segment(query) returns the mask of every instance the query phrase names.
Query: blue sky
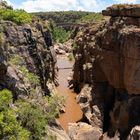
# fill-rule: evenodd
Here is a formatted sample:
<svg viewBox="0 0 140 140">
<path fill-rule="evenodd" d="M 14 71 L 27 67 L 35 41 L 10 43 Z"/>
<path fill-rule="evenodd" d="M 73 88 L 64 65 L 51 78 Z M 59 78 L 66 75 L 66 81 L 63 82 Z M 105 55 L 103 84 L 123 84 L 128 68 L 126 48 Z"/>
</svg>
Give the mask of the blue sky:
<svg viewBox="0 0 140 140">
<path fill-rule="evenodd" d="M 18 9 L 24 9 L 29 12 L 47 11 L 60 11 L 75 10 L 90 11 L 99 12 L 104 9 L 108 6 L 113 5 L 111 4 L 121 3 L 140 4 L 140 0 L 5 0 L 9 3 L 15 8 Z"/>
</svg>

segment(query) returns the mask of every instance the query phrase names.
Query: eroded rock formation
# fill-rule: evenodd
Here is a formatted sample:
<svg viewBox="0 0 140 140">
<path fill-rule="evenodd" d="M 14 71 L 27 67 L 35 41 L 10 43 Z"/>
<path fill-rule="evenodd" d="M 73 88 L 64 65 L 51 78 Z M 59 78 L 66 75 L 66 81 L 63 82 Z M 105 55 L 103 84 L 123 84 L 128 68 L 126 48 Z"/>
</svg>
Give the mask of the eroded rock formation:
<svg viewBox="0 0 140 140">
<path fill-rule="evenodd" d="M 23 92 L 27 95 L 28 90 L 39 85 L 41 85 L 42 93 L 43 94 L 49 94 L 49 91 L 47 85 L 47 81 L 51 78 L 50 74 L 54 73 L 53 68 L 54 65 L 51 65 L 51 57 L 49 53 L 46 48 L 44 40 L 40 32 L 33 25 L 32 29 L 29 25 L 22 26 L 18 26 L 11 22 L 7 21 L 3 21 L 0 23 L 1 29 L 1 39 L 0 64 L 0 70 L 1 68 L 0 75 L 1 75 L 0 80 L 0 89 L 7 88 L 14 92 L 17 96 L 17 98 L 19 94 L 23 95 Z M 34 79 L 33 75 L 37 75 L 39 79 Z M 26 75 L 26 71 L 30 73 L 32 76 L 31 78 L 30 75 Z M 29 82 L 32 80 L 37 80 L 35 81 Z"/>
<path fill-rule="evenodd" d="M 0 23 L 0 90 L 7 89 L 9 89 L 13 94 L 14 101 L 15 100 L 20 99 L 25 100 L 30 103 L 40 106 L 44 113 L 47 113 L 50 108 L 49 109 L 48 103 L 44 96 L 48 95 L 50 96 L 53 92 L 55 90 L 54 85 L 56 73 L 55 68 L 56 70 L 56 66 L 51 55 L 51 54 L 50 50 L 46 48 L 45 40 L 44 39 L 40 31 L 36 28 L 35 24 L 31 25 L 25 25 L 19 26 L 9 21 L 5 21 L 1 20 Z M 65 131 L 64 131 L 60 125 L 58 128 L 58 123 L 53 119 L 54 120 L 48 120 L 53 122 L 48 122 L 49 127 L 48 128 L 48 132 L 60 140 L 68 140 L 69 138 Z M 46 135 L 46 139 L 48 139 L 47 137 Z M 54 131 L 59 131 L 57 132 Z"/>
<path fill-rule="evenodd" d="M 111 16 L 106 22 L 86 28 L 83 32 L 80 32 L 76 39 L 76 43 L 78 47 L 75 50 L 75 57 L 76 61 L 74 67 L 73 84 L 76 91 L 80 92 L 78 99 L 82 108 L 85 113 L 85 115 L 93 127 L 97 127 L 101 129 L 102 133 L 107 132 L 109 137 L 114 137 L 115 133 L 118 131 L 120 135 L 120 139 L 126 139 L 132 128 L 136 125 L 140 125 L 140 106 L 139 102 L 140 98 L 140 52 L 139 48 L 140 44 L 140 5 L 116 5 L 108 8 L 104 12 L 103 10 L 103 14 L 107 16 Z M 91 112 L 89 114 L 87 117 L 87 112 Z M 90 91 L 86 90 L 87 86 Z M 86 106 L 88 103 L 88 107 Z"/>
</svg>

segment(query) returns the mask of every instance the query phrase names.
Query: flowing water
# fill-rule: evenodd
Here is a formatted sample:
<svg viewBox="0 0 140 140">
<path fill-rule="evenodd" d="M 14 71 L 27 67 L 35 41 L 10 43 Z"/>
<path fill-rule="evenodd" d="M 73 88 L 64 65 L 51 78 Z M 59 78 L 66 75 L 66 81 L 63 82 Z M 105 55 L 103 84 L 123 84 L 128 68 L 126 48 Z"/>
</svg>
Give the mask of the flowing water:
<svg viewBox="0 0 140 140">
<path fill-rule="evenodd" d="M 62 127 L 67 131 L 68 129 L 68 123 L 73 123 L 79 121 L 81 118 L 82 120 L 83 115 L 79 105 L 77 104 L 76 99 L 77 94 L 73 92 L 73 91 L 68 88 L 68 85 L 67 78 L 69 75 L 69 74 L 72 70 L 73 62 L 68 61 L 67 59 L 61 56 L 61 58 L 59 55 L 58 60 L 59 75 L 58 77 L 60 86 L 59 84 L 59 87 L 57 89 L 59 94 L 64 96 L 66 99 L 65 106 L 65 110 L 66 112 L 60 115 L 60 118 L 58 119 Z"/>
</svg>

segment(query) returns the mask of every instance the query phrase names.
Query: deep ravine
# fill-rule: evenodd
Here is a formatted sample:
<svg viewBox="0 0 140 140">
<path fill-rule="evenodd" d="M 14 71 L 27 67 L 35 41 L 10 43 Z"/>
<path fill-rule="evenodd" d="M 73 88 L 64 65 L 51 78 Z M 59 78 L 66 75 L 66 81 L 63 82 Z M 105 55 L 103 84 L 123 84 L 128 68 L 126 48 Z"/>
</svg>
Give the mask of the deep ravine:
<svg viewBox="0 0 140 140">
<path fill-rule="evenodd" d="M 67 79 L 72 69 L 71 69 L 73 65 L 73 62 L 67 60 L 67 58 L 62 56 L 58 56 L 58 60 L 57 64 L 58 62 L 59 73 L 58 77 L 59 81 L 59 87 L 57 88 L 58 92 L 58 94 L 59 94 L 65 97 L 65 110 L 66 112 L 61 114 L 59 119 L 58 120 L 60 123 L 64 130 L 68 131 L 68 123 L 74 123 L 78 121 L 82 118 L 83 114 L 81 110 L 79 105 L 77 104 L 76 97 L 76 93 L 75 93 L 71 90 L 68 88 L 68 84 Z M 70 69 L 67 69 L 68 68 Z"/>
</svg>

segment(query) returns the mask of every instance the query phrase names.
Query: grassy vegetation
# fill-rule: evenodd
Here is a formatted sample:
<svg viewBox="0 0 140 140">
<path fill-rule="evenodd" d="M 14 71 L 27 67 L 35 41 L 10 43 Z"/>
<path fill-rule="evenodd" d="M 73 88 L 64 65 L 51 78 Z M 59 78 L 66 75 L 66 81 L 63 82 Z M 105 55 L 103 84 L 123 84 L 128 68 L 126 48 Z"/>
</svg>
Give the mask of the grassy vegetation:
<svg viewBox="0 0 140 140">
<path fill-rule="evenodd" d="M 50 121 L 56 118 L 56 117 L 59 113 L 60 108 L 63 103 L 64 103 L 64 98 L 60 96 L 54 96 L 50 97 L 44 97 L 44 100 L 47 105 L 46 111 L 44 111 L 44 106 L 40 106 L 36 104 L 26 103 L 28 102 L 22 101 L 18 101 L 16 104 L 16 105 L 18 108 L 18 115 L 19 121 L 24 128 L 26 128 L 30 133 L 30 140 L 43 140 L 45 135 L 47 135 L 47 126 L 49 122 Z"/>
<path fill-rule="evenodd" d="M 19 10 L 5 9 L 0 9 L 0 18 L 4 20 L 8 20 L 14 22 L 19 25 L 27 23 L 30 23 L 32 19 L 31 15 L 26 12 L 23 10 Z"/>
<path fill-rule="evenodd" d="M 14 110 L 10 108 L 10 105 L 13 101 L 12 97 L 12 93 L 8 90 L 5 89 L 5 90 L 0 91 L 0 139 L 14 140 L 18 139 L 23 140 L 29 140 L 29 138 L 30 132 L 22 127 L 18 121 L 17 122 L 16 114 Z"/>
<path fill-rule="evenodd" d="M 22 100 L 17 100 L 13 106 L 13 99 L 12 94 L 9 90 L 5 89 L 1 91 L 0 92 L 0 139 L 11 140 L 43 140 L 44 138 L 47 134 L 47 125 L 49 121 L 55 119 L 55 118 L 59 113 L 61 106 L 64 102 L 64 98 L 60 97 L 61 96 L 44 97 L 45 104 L 47 103 L 48 109 L 47 107 L 45 112 L 44 107 L 44 106 L 34 103 L 29 102 Z"/>
<path fill-rule="evenodd" d="M 14 65 L 20 65 L 24 64 L 24 61 L 22 57 L 16 54 L 15 56 L 14 54 L 14 56 L 10 58 L 10 63 L 12 63 Z"/>
<path fill-rule="evenodd" d="M 78 11 L 64 11 L 60 12 L 45 12 L 33 13 L 33 15 L 35 15 L 44 20 L 52 20 L 56 23 L 85 23 L 98 20 L 102 20 L 103 18 L 103 16 L 99 13 L 90 12 Z"/>
<path fill-rule="evenodd" d="M 9 63 L 16 66 L 17 68 L 18 66 L 18 68 L 24 76 L 23 80 L 25 81 L 23 82 L 28 82 L 29 83 L 33 86 L 36 86 L 40 84 L 40 81 L 38 76 L 31 72 L 29 72 L 25 65 L 24 59 L 19 55 L 13 55 L 15 56 L 11 57 Z"/>
<path fill-rule="evenodd" d="M 24 82 L 28 82 L 29 83 L 33 86 L 36 86 L 40 84 L 40 81 L 38 76 L 33 73 L 29 72 L 27 68 L 24 66 L 22 66 L 19 68 L 22 73 L 24 76 Z"/>
<path fill-rule="evenodd" d="M 70 35 L 70 31 L 66 31 L 66 30 L 60 27 L 57 27 L 55 26 L 52 31 L 53 38 L 55 42 L 63 43 L 67 41 L 69 39 Z"/>
<path fill-rule="evenodd" d="M 66 29 L 65 27 L 65 29 L 58 26 L 56 26 L 60 23 L 65 23 L 63 24 L 70 23 L 75 23 L 79 24 L 84 23 L 82 24 L 86 23 L 99 22 L 103 20 L 104 18 L 102 14 L 100 13 L 87 12 L 79 11 L 65 11 L 61 12 L 47 12 L 33 13 L 32 15 L 40 18 L 42 22 L 43 21 L 47 20 L 50 21 L 50 29 L 52 29 L 52 35 L 54 39 L 55 42 L 63 43 L 67 41 L 70 37 L 72 32 L 72 28 L 67 27 L 69 28 Z"/>
<path fill-rule="evenodd" d="M 45 135 L 47 131 L 46 132 L 47 120 L 45 114 L 39 106 L 31 104 L 26 102 L 21 101 L 17 103 L 18 109 L 18 117 L 19 121 L 24 128 L 26 128 L 30 133 L 30 140 L 42 140 L 44 135 Z"/>
<path fill-rule="evenodd" d="M 54 119 L 55 119 L 55 117 L 59 115 L 59 112 L 63 105 L 64 105 L 65 99 L 63 96 L 54 95 L 51 97 L 46 97 L 46 101 L 48 104 L 47 115 L 47 119 L 48 121 Z"/>
<path fill-rule="evenodd" d="M 77 20 L 75 21 L 78 23 L 87 23 L 98 22 L 102 20 L 103 19 L 103 15 L 100 13 L 94 13 L 92 14 L 88 14 Z"/>
</svg>

